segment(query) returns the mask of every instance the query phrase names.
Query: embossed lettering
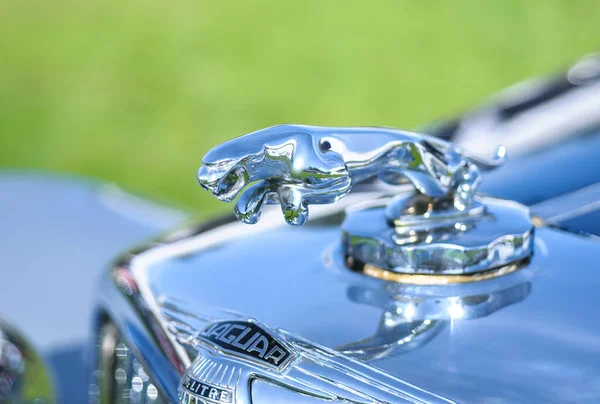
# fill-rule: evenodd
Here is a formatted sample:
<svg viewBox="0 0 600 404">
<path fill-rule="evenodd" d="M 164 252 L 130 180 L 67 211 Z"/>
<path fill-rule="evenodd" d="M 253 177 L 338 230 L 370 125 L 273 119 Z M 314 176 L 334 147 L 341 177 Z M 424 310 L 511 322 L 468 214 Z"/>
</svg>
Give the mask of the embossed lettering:
<svg viewBox="0 0 600 404">
<path fill-rule="evenodd" d="M 239 336 L 232 332 L 236 330 L 243 330 L 247 329 L 247 327 L 242 325 L 234 324 L 228 328 L 226 332 L 222 333 L 218 339 L 223 342 L 230 343 Z"/>
<path fill-rule="evenodd" d="M 211 388 L 210 393 L 209 391 L 208 397 L 212 399 L 218 399 L 219 397 L 219 393 L 215 388 Z"/>
<path fill-rule="evenodd" d="M 226 351 L 244 359 L 262 363 L 264 365 L 273 366 L 279 368 L 289 361 L 293 355 L 286 347 L 286 345 L 278 340 L 266 330 L 259 325 L 252 321 L 237 321 L 225 321 L 214 323 L 209 326 L 198 335 L 205 341 L 215 345 Z"/>
<path fill-rule="evenodd" d="M 268 360 L 272 359 L 276 365 L 287 356 L 287 353 L 278 346 L 274 346 L 266 355 L 264 359 L 268 361 Z"/>
<path fill-rule="evenodd" d="M 268 346 L 268 341 L 266 337 L 262 335 L 259 335 L 259 336 L 256 340 L 247 350 L 248 353 L 255 351 L 259 353 L 259 357 L 262 358 L 265 356 Z"/>
<path fill-rule="evenodd" d="M 206 336 L 207 337 L 213 337 L 217 338 L 228 329 L 229 329 L 230 325 L 231 324 L 224 323 L 226 324 L 217 324 L 213 327 L 212 327 L 204 333 L 202 335 Z"/>
<path fill-rule="evenodd" d="M 186 389 L 191 393 L 199 397 L 212 400 L 223 403 L 232 403 L 233 399 L 233 393 L 231 390 L 222 388 L 194 379 L 187 375 L 186 378 L 182 383 L 182 387 Z M 203 402 L 205 401 L 196 400 L 192 402 Z"/>
<path fill-rule="evenodd" d="M 242 339 L 248 334 L 252 331 L 249 327 L 245 327 L 245 330 L 230 344 L 233 346 L 239 348 L 243 350 L 246 350 L 249 345 L 253 342 L 253 339 L 251 339 L 245 342 L 246 343 L 241 343 Z"/>
</svg>

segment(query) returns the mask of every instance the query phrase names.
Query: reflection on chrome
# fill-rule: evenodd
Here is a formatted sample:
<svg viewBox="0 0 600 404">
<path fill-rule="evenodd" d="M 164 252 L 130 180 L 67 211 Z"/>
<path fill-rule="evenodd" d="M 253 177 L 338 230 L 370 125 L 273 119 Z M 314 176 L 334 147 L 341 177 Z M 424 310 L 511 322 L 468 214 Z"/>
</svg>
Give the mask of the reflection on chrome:
<svg viewBox="0 0 600 404">
<path fill-rule="evenodd" d="M 128 347 L 114 325 L 107 321 L 101 328 L 96 351 L 99 355 L 90 385 L 88 389 L 89 404 L 102 404 L 106 403 L 115 404 L 166 404 L 167 402 L 154 384 L 145 368 Z"/>
<path fill-rule="evenodd" d="M 409 403 L 419 402 L 438 403 L 448 403 L 452 401 L 425 391 L 353 358 L 280 329 L 272 329 L 255 319 L 231 312 L 221 311 L 215 322 L 191 313 L 196 305 L 171 299 L 165 299 L 162 306 L 164 315 L 169 319 L 169 328 L 175 335 L 176 339 L 196 352 L 194 363 L 186 370 L 179 386 L 180 402 L 184 404 L 197 402 L 249 404 L 254 403 L 252 385 L 259 381 L 279 386 L 288 403 L 304 403 L 309 398 L 328 402 Z M 279 351 L 275 358 L 270 353 Z M 218 310 L 212 309 L 216 315 Z"/>
<path fill-rule="evenodd" d="M 52 387 L 50 374 L 40 356 L 16 328 L 0 317 L 0 403 L 13 404 L 27 403 L 44 404 L 51 404 L 56 403 L 55 394 Z"/>
<path fill-rule="evenodd" d="M 402 354 L 425 344 L 433 338 L 452 321 L 472 319 L 487 316 L 502 308 L 522 301 L 530 294 L 531 286 L 528 280 L 496 291 L 493 282 L 489 284 L 490 291 L 486 293 L 481 290 L 474 294 L 466 288 L 455 290 L 449 294 L 436 287 L 422 288 L 419 295 L 408 294 L 400 288 L 388 285 L 380 289 L 371 289 L 360 286 L 351 286 L 348 290 L 348 297 L 355 302 L 379 308 L 383 311 L 377 330 L 371 337 L 356 342 L 345 344 L 336 348 L 338 351 L 361 360 L 371 361 Z"/>
<path fill-rule="evenodd" d="M 17 390 L 24 375 L 25 369 L 24 357 L 21 352 L 4 332 L 0 329 L 0 402 L 7 402 L 19 394 Z"/>
<path fill-rule="evenodd" d="M 346 195 L 355 184 L 375 176 L 390 184 L 400 184 L 407 178 L 420 193 L 430 198 L 444 198 L 458 212 L 470 207 L 475 190 L 480 180 L 480 169 L 495 168 L 504 162 L 505 150 L 500 146 L 491 160 L 484 160 L 470 156 L 446 141 L 426 135 L 388 128 L 362 127 L 322 127 L 298 125 L 279 125 L 257 131 L 217 146 L 207 153 L 198 172 L 198 183 L 219 199 L 230 203 L 241 192 L 235 211 L 239 219 L 252 225 L 258 221 L 264 204 L 280 204 L 287 222 L 299 226 L 307 221 L 309 204 L 327 204 L 335 202 Z"/>
<path fill-rule="evenodd" d="M 356 342 L 346 344 L 336 347 L 337 350 L 346 355 L 365 361 L 371 361 L 397 355 L 417 348 L 425 344 L 438 334 L 440 331 L 446 327 L 446 322 L 426 319 L 427 320 L 409 321 L 404 315 L 391 312 L 385 312 L 382 316 L 377 330 L 373 336 Z"/>
<path fill-rule="evenodd" d="M 256 224 L 261 216 L 264 205 L 280 204 L 286 221 L 295 226 L 307 222 L 309 205 L 331 204 L 346 196 L 354 185 L 375 176 L 385 183 L 395 185 L 410 181 L 415 189 L 363 209 L 354 209 L 342 225 L 343 235 L 342 250 L 351 267 L 357 262 L 376 266 L 384 270 L 406 274 L 468 274 L 510 264 L 531 256 L 533 240 L 533 227 L 527 208 L 516 203 L 477 196 L 476 191 L 481 179 L 481 171 L 497 168 L 505 162 L 506 150 L 499 146 L 492 159 L 486 160 L 468 155 L 465 151 L 446 141 L 426 135 L 389 128 L 357 127 L 321 127 L 297 125 L 279 125 L 254 132 L 216 146 L 205 155 L 197 176 L 199 184 L 220 200 L 230 202 L 240 195 L 235 210 L 236 215 L 243 223 Z"/>
</svg>

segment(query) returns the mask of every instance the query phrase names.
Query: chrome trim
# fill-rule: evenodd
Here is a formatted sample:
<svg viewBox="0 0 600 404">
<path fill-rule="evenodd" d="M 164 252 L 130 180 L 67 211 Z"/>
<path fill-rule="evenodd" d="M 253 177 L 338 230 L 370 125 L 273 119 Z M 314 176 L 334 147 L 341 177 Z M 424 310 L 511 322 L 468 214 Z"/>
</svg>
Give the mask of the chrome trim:
<svg viewBox="0 0 600 404">
<path fill-rule="evenodd" d="M 342 234 L 342 253 L 351 268 L 382 279 L 398 282 L 421 284 L 437 284 L 478 281 L 501 275 L 508 272 L 497 268 L 522 261 L 531 256 L 533 250 L 534 230 L 529 210 L 518 203 L 487 197 L 477 197 L 476 201 L 486 209 L 482 215 L 460 217 L 432 223 L 427 222 L 401 227 L 390 227 L 383 212 L 390 206 L 385 198 L 367 208 L 350 211 L 341 226 Z M 470 276 L 481 271 L 482 275 Z"/>
<path fill-rule="evenodd" d="M 358 271 L 370 276 L 379 279 L 392 282 L 416 285 L 440 285 L 476 282 L 492 279 L 509 274 L 520 269 L 521 265 L 513 264 L 494 269 L 467 275 L 433 275 L 411 274 L 404 274 L 392 272 L 368 264 Z"/>
<path fill-rule="evenodd" d="M 550 199 L 546 200 L 531 207 L 533 214 L 542 217 L 547 224 L 555 224 L 581 216 L 595 211 L 600 209 L 600 182 L 599 182 L 573 192 Z"/>
<path fill-rule="evenodd" d="M 121 336 L 115 325 L 108 320 L 101 326 L 97 348 L 98 357 L 97 366 L 93 373 L 93 377 L 88 390 L 89 404 L 166 404 L 167 402 L 152 380 L 146 369 L 134 355 Z"/>
<path fill-rule="evenodd" d="M 256 324 L 292 350 L 292 360 L 279 368 L 272 368 L 243 355 L 224 352 L 221 347 L 203 337 L 203 330 L 210 330 L 215 328 L 212 322 L 195 314 L 198 309 L 185 302 L 166 298 L 163 304 L 163 312 L 170 320 L 171 328 L 179 341 L 197 350 L 197 356 L 182 378 L 179 389 L 181 403 L 185 404 L 193 402 L 247 404 L 255 402 L 252 397 L 252 385 L 257 380 L 277 385 L 295 394 L 298 401 L 304 396 L 329 401 L 413 403 L 449 403 L 453 401 L 428 392 L 382 372 L 371 366 L 346 356 L 334 350 L 321 346 L 280 329 L 271 329 L 257 321 L 232 312 L 221 313 L 217 325 L 227 319 Z M 216 338 L 230 339 L 227 328 Z M 295 403 L 293 395 L 288 403 Z"/>
</svg>

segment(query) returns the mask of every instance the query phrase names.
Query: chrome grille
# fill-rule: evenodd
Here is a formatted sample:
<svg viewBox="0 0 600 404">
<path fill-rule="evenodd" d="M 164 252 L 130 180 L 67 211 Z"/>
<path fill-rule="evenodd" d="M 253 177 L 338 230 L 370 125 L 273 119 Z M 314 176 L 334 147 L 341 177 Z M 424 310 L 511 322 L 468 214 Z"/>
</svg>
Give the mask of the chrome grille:
<svg viewBox="0 0 600 404">
<path fill-rule="evenodd" d="M 99 334 L 97 347 L 98 357 L 97 366 L 94 372 L 91 384 L 89 388 L 89 404 L 167 404 L 167 401 L 157 388 L 144 367 L 128 347 L 116 328 L 112 323 L 103 325 Z"/>
</svg>

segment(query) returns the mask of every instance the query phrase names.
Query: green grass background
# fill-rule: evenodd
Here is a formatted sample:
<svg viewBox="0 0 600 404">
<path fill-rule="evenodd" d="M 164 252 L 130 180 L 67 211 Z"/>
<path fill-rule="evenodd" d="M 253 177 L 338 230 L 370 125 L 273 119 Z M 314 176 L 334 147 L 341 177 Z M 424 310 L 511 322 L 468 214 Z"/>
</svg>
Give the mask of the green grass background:
<svg viewBox="0 0 600 404">
<path fill-rule="evenodd" d="M 54 1 L 0 0 L 0 167 L 24 167 L 80 174 L 115 182 L 127 189 L 203 213 L 231 208 L 215 202 L 195 184 L 195 174 L 204 153 L 217 142 L 277 123 L 301 123 L 321 125 L 382 125 L 408 128 L 460 112 L 499 89 L 528 77 L 559 71 L 585 53 L 600 49 L 600 1 L 577 0 L 417 1 L 184 1 L 180 0 Z"/>
</svg>

